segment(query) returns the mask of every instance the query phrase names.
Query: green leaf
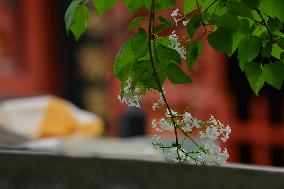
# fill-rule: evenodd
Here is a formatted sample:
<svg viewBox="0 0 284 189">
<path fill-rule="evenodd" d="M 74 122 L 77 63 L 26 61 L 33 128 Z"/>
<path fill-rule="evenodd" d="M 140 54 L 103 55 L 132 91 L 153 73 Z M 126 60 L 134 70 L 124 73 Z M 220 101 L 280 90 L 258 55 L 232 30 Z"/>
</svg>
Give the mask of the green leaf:
<svg viewBox="0 0 284 189">
<path fill-rule="evenodd" d="M 226 28 L 218 28 L 217 30 L 209 35 L 207 39 L 210 45 L 217 50 L 222 52 L 229 53 L 231 52 L 232 48 L 233 38 L 231 30 L 230 30 Z"/>
<path fill-rule="evenodd" d="M 206 10 L 207 8 L 207 11 L 205 12 L 211 13 L 216 10 L 216 9 L 218 5 L 218 1 L 214 0 L 204 0 L 202 4 L 201 3 L 201 8 L 202 12 Z M 210 5 L 210 9 L 209 7 Z"/>
<path fill-rule="evenodd" d="M 66 21 L 66 27 L 68 27 L 67 29 L 71 31 L 77 40 L 79 40 L 79 39 L 87 29 L 88 25 L 89 15 L 88 8 L 84 5 L 80 5 L 76 3 L 73 4 L 76 4 L 72 6 L 71 11 L 70 9 L 66 15 L 65 19 Z"/>
<path fill-rule="evenodd" d="M 199 39 L 195 41 L 190 44 L 186 49 L 186 60 L 187 66 L 190 71 L 192 71 L 193 67 L 194 63 L 195 65 L 196 60 L 199 56 L 201 52 L 202 47 L 202 43 L 200 39 Z"/>
<path fill-rule="evenodd" d="M 122 81 L 125 77 L 126 74 L 128 77 L 129 72 L 129 68 L 131 68 L 133 63 L 135 63 L 136 60 L 135 53 L 132 47 L 132 39 L 129 39 L 122 47 L 118 53 L 117 54 L 114 61 L 113 67 L 113 71 L 116 77 L 120 79 Z"/>
<path fill-rule="evenodd" d="M 284 22 L 284 10 L 283 12 L 284 5 L 284 1 L 282 0 L 261 0 L 260 5 L 260 10 L 266 14 L 271 15 L 269 16 L 277 18 L 281 21 Z"/>
<path fill-rule="evenodd" d="M 92 0 L 94 6 L 98 15 L 102 15 L 103 14 L 108 10 L 114 6 L 114 4 L 118 1 L 116 0 Z"/>
<path fill-rule="evenodd" d="M 283 64 L 284 62 L 284 53 L 283 51 L 280 55 L 280 60 Z"/>
<path fill-rule="evenodd" d="M 243 3 L 236 0 L 232 0 L 228 2 L 228 7 L 229 11 L 233 12 L 232 13 L 242 17 L 246 17 L 253 18 L 251 11 L 251 9 L 250 9 Z"/>
<path fill-rule="evenodd" d="M 250 85 L 250 86 L 257 96 L 260 90 L 263 86 L 265 82 L 265 78 L 263 73 L 263 69 L 261 64 L 258 64 L 250 62 L 251 63 L 247 63 L 245 67 L 245 73 Z"/>
<path fill-rule="evenodd" d="M 272 50 L 271 55 L 276 58 L 279 59 L 280 59 L 280 56 L 283 51 L 284 53 L 284 50 L 280 48 L 278 44 L 273 44 L 272 46 Z"/>
<path fill-rule="evenodd" d="M 156 0 L 156 2 L 155 9 L 157 10 L 161 10 L 165 9 L 172 8 L 176 7 L 176 1 L 174 0 Z"/>
<path fill-rule="evenodd" d="M 280 20 L 276 18 L 271 18 L 271 16 L 268 20 L 267 24 L 269 29 L 270 29 L 271 32 L 274 32 L 282 29 L 283 26 L 281 21 Z"/>
<path fill-rule="evenodd" d="M 258 8 L 260 4 L 260 0 L 242 0 L 240 1 L 248 7 L 255 10 L 256 9 Z"/>
<path fill-rule="evenodd" d="M 284 37 L 282 37 L 278 39 L 277 42 L 278 46 L 282 49 L 284 50 Z"/>
<path fill-rule="evenodd" d="M 160 32 L 164 30 L 169 28 L 170 27 L 174 26 L 175 24 L 176 23 L 172 20 L 170 20 L 164 17 L 160 16 L 157 17 L 158 19 L 162 24 L 156 25 L 154 30 L 156 31 L 154 32 Z"/>
<path fill-rule="evenodd" d="M 127 6 L 131 13 L 133 14 L 140 8 L 144 6 L 144 0 L 124 0 L 124 2 Z"/>
<path fill-rule="evenodd" d="M 226 12 L 224 15 L 218 16 L 217 15 L 212 17 L 212 22 L 218 26 L 220 28 L 226 28 L 232 31 L 233 32 L 234 32 L 238 31 L 240 24 L 239 19 L 233 14 L 229 12 Z"/>
<path fill-rule="evenodd" d="M 65 27 L 67 32 L 69 32 L 69 30 L 74 21 L 74 15 L 76 11 L 77 6 L 80 4 L 80 0 L 73 0 L 69 6 L 68 7 L 65 13 Z"/>
<path fill-rule="evenodd" d="M 137 60 L 145 55 L 148 50 L 148 43 L 147 34 L 145 30 L 140 28 L 136 35 L 132 38 L 131 47 L 132 45 L 133 52 Z"/>
<path fill-rule="evenodd" d="M 266 82 L 275 88 L 279 90 L 281 89 L 284 78 L 284 64 L 279 62 L 277 62 L 273 63 L 264 65 L 264 67 L 263 68 Z"/>
<path fill-rule="evenodd" d="M 169 64 L 167 68 L 167 75 L 170 81 L 175 84 L 179 84 L 190 83 L 191 81 L 191 80 L 181 69 L 177 64 Z"/>
<path fill-rule="evenodd" d="M 157 17 L 160 22 L 165 24 L 169 26 L 174 26 L 175 24 L 176 23 L 172 20 L 166 18 L 162 16 L 159 16 Z"/>
<path fill-rule="evenodd" d="M 135 29 L 135 28 L 140 26 L 143 20 L 143 17 L 135 17 L 135 18 L 130 21 L 132 22 L 130 22 L 128 27 L 128 31 L 131 31 Z"/>
<path fill-rule="evenodd" d="M 152 0 L 144 0 L 145 6 L 149 11 L 151 8 Z"/>
<path fill-rule="evenodd" d="M 151 80 L 153 77 L 151 65 L 150 61 L 138 61 L 134 63 L 132 67 L 132 71 L 134 74 L 132 76 L 133 81 L 133 85 L 134 85 L 138 82 L 140 82 L 144 83 L 145 86 L 148 86 L 147 82 Z"/>
<path fill-rule="evenodd" d="M 181 62 L 181 58 L 179 54 L 176 50 L 171 48 L 167 46 L 162 45 L 160 44 L 161 45 L 156 45 L 156 49 L 158 60 L 161 64 L 161 66 L 167 67 L 166 66 L 170 63 L 176 63 L 176 64 Z"/>
<path fill-rule="evenodd" d="M 258 38 L 254 38 L 251 36 L 246 36 L 240 41 L 238 49 L 238 58 L 240 61 L 249 62 L 253 60 L 258 54 L 260 51 L 260 42 Z"/>
<path fill-rule="evenodd" d="M 201 20 L 199 15 L 195 14 L 195 16 L 194 14 L 188 22 L 186 26 L 186 29 L 189 36 L 191 38 L 193 37 L 197 29 L 201 24 Z"/>
<path fill-rule="evenodd" d="M 184 0 L 184 15 L 188 15 L 186 14 L 190 13 L 196 9 L 197 9 L 197 4 L 195 0 Z"/>
<path fill-rule="evenodd" d="M 271 56 L 272 48 L 272 42 L 266 42 L 263 48 L 262 47 L 261 55 L 264 57 L 270 57 Z"/>
<path fill-rule="evenodd" d="M 247 19 L 240 19 L 239 22 L 240 23 L 239 26 L 239 30 L 233 34 L 233 42 L 231 54 L 230 52 L 229 55 L 230 56 L 236 51 L 241 40 L 249 31 L 249 23 Z"/>
</svg>

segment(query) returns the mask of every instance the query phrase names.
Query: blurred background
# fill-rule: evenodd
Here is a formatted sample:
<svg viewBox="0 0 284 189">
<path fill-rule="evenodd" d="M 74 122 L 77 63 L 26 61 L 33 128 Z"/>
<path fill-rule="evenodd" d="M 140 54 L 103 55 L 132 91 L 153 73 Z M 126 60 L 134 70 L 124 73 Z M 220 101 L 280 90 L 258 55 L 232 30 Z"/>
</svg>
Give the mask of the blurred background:
<svg viewBox="0 0 284 189">
<path fill-rule="evenodd" d="M 88 32 L 76 43 L 71 34 L 67 35 L 65 30 L 64 15 L 66 9 L 71 2 L 67 0 L 51 0 L 47 1 L 31 0 L 0 0 L 0 102 L 26 97 L 33 97 L 45 95 L 53 95 L 66 100 L 80 108 L 96 114 L 103 120 L 104 131 L 99 136 L 120 137 L 127 137 L 144 135 L 151 136 L 155 134 L 151 127 L 151 119 L 161 116 L 159 112 L 153 112 L 151 107 L 153 102 L 157 101 L 158 96 L 154 94 L 147 95 L 143 100 L 143 109 L 128 108 L 117 100 L 120 84 L 112 73 L 112 65 L 115 55 L 123 43 L 131 34 L 126 31 L 131 18 L 125 6 L 120 3 L 105 15 L 100 17 L 96 16 L 95 11 L 91 12 Z M 201 55 L 191 75 L 193 83 L 188 85 L 174 85 L 166 83 L 167 96 L 173 108 L 182 112 L 187 106 L 194 116 L 205 119 L 212 113 L 225 124 L 229 124 L 232 129 L 231 137 L 226 146 L 230 154 L 229 162 L 236 162 L 263 165 L 284 166 L 284 147 L 283 90 L 278 91 L 266 86 L 259 96 L 255 96 L 252 92 L 243 73 L 239 69 L 235 54 L 230 58 L 216 52 L 203 40 L 204 44 Z M 145 14 L 142 9 L 138 14 Z"/>
</svg>

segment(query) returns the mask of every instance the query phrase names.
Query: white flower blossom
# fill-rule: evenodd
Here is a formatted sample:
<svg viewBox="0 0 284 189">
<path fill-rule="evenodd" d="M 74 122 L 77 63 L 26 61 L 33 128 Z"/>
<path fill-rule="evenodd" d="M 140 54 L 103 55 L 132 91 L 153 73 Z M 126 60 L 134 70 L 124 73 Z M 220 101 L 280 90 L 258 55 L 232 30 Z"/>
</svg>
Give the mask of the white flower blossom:
<svg viewBox="0 0 284 189">
<path fill-rule="evenodd" d="M 171 41 L 171 44 L 168 46 L 173 49 L 174 49 L 180 54 L 181 58 L 185 59 L 186 57 L 186 50 L 182 46 L 178 37 L 175 32 L 175 31 L 175 30 L 171 32 L 173 33 L 169 36 L 169 40 Z"/>
<path fill-rule="evenodd" d="M 125 103 L 129 106 L 141 107 L 140 105 L 140 101 L 141 95 L 138 88 L 137 88 L 134 90 L 133 91 L 132 84 L 132 78 L 129 77 L 127 81 L 126 82 L 127 85 L 124 87 L 123 91 L 124 93 L 122 98 L 119 94 L 118 99 L 119 99 L 121 103 Z"/>
<path fill-rule="evenodd" d="M 175 9 L 171 14 L 171 16 L 174 20 L 177 27 L 178 22 L 181 20 L 183 19 L 181 18 L 177 18 L 182 15 L 179 13 L 179 9 Z"/>
<path fill-rule="evenodd" d="M 157 103 L 153 103 L 152 106 L 152 110 L 156 110 L 157 109 L 159 104 Z"/>
<path fill-rule="evenodd" d="M 196 128 L 200 128 L 201 120 L 197 119 L 198 118 L 193 118 L 192 121 L 192 126 Z"/>
<path fill-rule="evenodd" d="M 158 102 L 153 104 L 153 109 L 156 109 L 158 107 L 165 111 L 164 116 L 160 120 L 152 119 L 152 126 L 157 132 L 161 132 L 168 131 L 173 132 L 177 127 L 178 129 L 176 131 L 182 130 L 181 135 L 184 131 L 190 134 L 195 129 L 199 135 L 199 140 L 195 142 L 196 147 L 192 149 L 186 149 L 186 150 L 182 148 L 182 141 L 178 148 L 174 146 L 165 145 L 161 142 L 156 142 L 154 145 L 155 147 L 163 152 L 165 160 L 175 162 L 184 162 L 192 164 L 207 165 L 219 165 L 224 164 L 229 157 L 228 151 L 225 147 L 223 150 L 219 144 L 219 141 L 226 142 L 229 138 L 232 129 L 228 126 L 223 126 L 225 125 L 211 115 L 208 120 L 204 122 L 199 119 L 195 117 L 190 113 L 186 111 L 183 115 L 173 110 L 170 110 L 163 105 L 161 105 L 163 99 L 160 93 L 160 98 Z M 172 113 L 173 117 L 170 117 Z M 174 140 L 172 144 L 175 144 Z M 186 134 L 183 136 L 187 136 Z"/>
<path fill-rule="evenodd" d="M 191 114 L 187 112 L 185 112 L 183 116 L 183 122 L 186 123 L 190 123 L 192 119 L 193 118 Z"/>
<path fill-rule="evenodd" d="M 188 19 L 186 20 L 185 20 L 182 22 L 184 26 L 186 26 L 190 20 Z"/>
<path fill-rule="evenodd" d="M 156 128 L 158 123 L 157 123 L 156 119 L 153 119 L 152 122 L 152 128 Z"/>
</svg>

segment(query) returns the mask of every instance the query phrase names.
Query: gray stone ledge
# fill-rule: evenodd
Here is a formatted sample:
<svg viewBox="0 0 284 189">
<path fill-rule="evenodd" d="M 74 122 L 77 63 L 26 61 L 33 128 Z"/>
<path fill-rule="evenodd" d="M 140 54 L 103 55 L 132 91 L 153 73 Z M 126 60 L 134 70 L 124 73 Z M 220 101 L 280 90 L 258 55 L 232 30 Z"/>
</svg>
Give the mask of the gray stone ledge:
<svg viewBox="0 0 284 189">
<path fill-rule="evenodd" d="M 192 165 L 176 164 L 158 161 L 126 159 L 119 159 L 112 157 L 81 157 L 57 155 L 50 153 L 42 153 L 15 151 L 0 151 L 0 189 L 22 189 L 83 189 L 88 188 L 101 189 L 176 189 L 190 188 L 195 189 L 218 189 L 222 188 L 237 189 L 244 189 L 248 188 L 255 189 L 284 189 L 284 173 L 283 169 L 275 168 L 269 168 L 231 164 L 221 167 L 193 166 Z"/>
</svg>

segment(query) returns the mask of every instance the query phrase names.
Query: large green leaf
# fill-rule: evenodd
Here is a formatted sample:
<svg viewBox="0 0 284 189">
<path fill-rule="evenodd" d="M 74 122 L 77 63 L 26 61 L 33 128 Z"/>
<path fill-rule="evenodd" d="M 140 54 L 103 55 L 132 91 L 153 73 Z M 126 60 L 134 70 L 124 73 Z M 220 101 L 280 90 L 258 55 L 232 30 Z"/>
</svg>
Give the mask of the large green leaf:
<svg viewBox="0 0 284 189">
<path fill-rule="evenodd" d="M 265 57 L 270 57 L 271 56 L 272 48 L 272 43 L 273 42 L 269 41 L 265 43 L 264 43 L 261 53 L 262 56 Z"/>
<path fill-rule="evenodd" d="M 249 23 L 247 19 L 240 19 L 239 22 L 239 30 L 233 34 L 233 42 L 231 54 L 230 52 L 229 55 L 230 56 L 236 51 L 241 40 L 249 31 Z"/>
<path fill-rule="evenodd" d="M 284 1 L 282 0 L 261 0 L 260 4 L 260 8 L 262 12 L 271 16 L 274 17 L 278 18 L 280 21 L 284 22 L 284 10 L 283 12 L 284 6 Z"/>
<path fill-rule="evenodd" d="M 160 10 L 165 9 L 172 8 L 176 7 L 176 0 L 156 0 L 155 10 L 156 8 L 156 10 Z"/>
<path fill-rule="evenodd" d="M 98 15 L 101 15 L 114 6 L 114 4 L 118 1 L 116 0 L 92 0 L 94 6 Z"/>
<path fill-rule="evenodd" d="M 80 0 L 73 0 L 69 6 L 68 7 L 65 13 L 65 27 L 67 32 L 69 32 L 69 30 L 74 21 L 74 15 L 76 11 L 77 6 L 80 4 Z"/>
<path fill-rule="evenodd" d="M 201 6 L 202 11 L 205 11 L 206 9 L 206 12 L 211 13 L 215 11 L 218 5 L 218 1 L 216 0 L 203 0 L 205 1 L 201 2 L 202 3 Z"/>
<path fill-rule="evenodd" d="M 167 75 L 170 81 L 175 84 L 179 84 L 190 83 L 191 81 L 190 77 L 185 74 L 177 64 L 169 64 L 167 68 Z"/>
<path fill-rule="evenodd" d="M 188 69 L 192 71 L 193 67 L 194 63 L 195 65 L 196 60 L 199 56 L 201 52 L 202 47 L 202 43 L 200 39 L 199 39 L 195 41 L 190 44 L 186 49 L 186 61 Z"/>
<path fill-rule="evenodd" d="M 144 6 L 144 0 L 124 0 L 124 2 L 127 6 L 131 13 L 134 14 L 137 10 L 143 6 Z"/>
<path fill-rule="evenodd" d="M 251 63 L 247 63 L 245 67 L 245 73 L 251 87 L 255 94 L 258 95 L 258 94 L 260 90 L 263 86 L 265 82 L 265 78 L 263 73 L 263 69 L 261 64 L 258 64 L 250 62 Z"/>
<path fill-rule="evenodd" d="M 67 31 L 71 30 L 77 41 L 87 29 L 88 25 L 89 15 L 88 8 L 84 5 L 79 5 L 80 1 L 73 1 L 68 8 L 65 15 L 65 19 L 66 27 Z"/>
<path fill-rule="evenodd" d="M 132 22 L 130 22 L 128 27 L 128 31 L 131 31 L 137 27 L 140 26 L 143 20 L 143 17 L 135 17 L 135 18 L 130 21 Z"/>
<path fill-rule="evenodd" d="M 260 51 L 260 42 L 258 38 L 254 38 L 251 36 L 246 36 L 240 41 L 238 49 L 238 58 L 240 61 L 249 62 L 253 60 L 258 54 Z"/>
<path fill-rule="evenodd" d="M 277 63 L 265 64 L 263 68 L 266 82 L 275 88 L 280 90 L 281 89 L 284 78 L 284 64 L 279 62 L 275 62 Z"/>
<path fill-rule="evenodd" d="M 128 73 L 133 63 L 135 63 L 136 60 L 135 53 L 132 47 L 132 39 L 129 39 L 122 47 L 118 53 L 117 54 L 114 61 L 113 67 L 113 71 L 116 77 L 120 79 L 121 80 L 125 79 L 125 75 L 129 76 L 128 75 Z"/>
<path fill-rule="evenodd" d="M 193 15 L 186 25 L 186 29 L 189 36 L 191 38 L 193 37 L 197 29 L 201 24 L 201 20 L 199 15 L 195 14 L 196 15 Z"/>
<path fill-rule="evenodd" d="M 252 9 L 257 9 L 258 8 L 260 4 L 260 0 L 241 0 L 242 4 L 243 3 L 248 7 Z"/>
<path fill-rule="evenodd" d="M 145 30 L 140 28 L 139 30 L 133 38 L 131 44 L 133 51 L 134 54 L 137 60 L 145 55 L 148 50 L 148 43 L 147 34 Z"/>
<path fill-rule="evenodd" d="M 198 6 L 197 5 L 196 0 L 184 0 L 184 15 L 188 14 L 189 13 L 190 13 L 196 9 L 197 9 Z"/>
<path fill-rule="evenodd" d="M 161 23 L 161 24 L 156 25 L 154 31 L 156 32 L 160 32 L 164 30 L 169 28 L 170 27 L 175 26 L 175 22 L 171 19 L 168 19 L 162 16 L 159 16 L 157 17 L 158 19 Z"/>
<path fill-rule="evenodd" d="M 281 30 L 283 28 L 283 24 L 279 19 L 270 17 L 268 20 L 267 24 L 270 31 L 273 32 Z"/>
<path fill-rule="evenodd" d="M 211 21 L 215 24 L 220 28 L 226 28 L 232 31 L 233 32 L 235 32 L 239 30 L 240 23 L 238 17 L 233 14 L 229 12 L 226 12 L 226 13 L 220 16 L 212 16 L 212 17 Z"/>
<path fill-rule="evenodd" d="M 207 39 L 210 45 L 217 50 L 226 53 L 230 53 L 232 49 L 233 40 L 233 36 L 231 30 L 230 30 L 226 28 L 218 28 L 217 30 L 209 35 Z"/>
<path fill-rule="evenodd" d="M 169 64 L 172 63 L 176 63 L 176 64 L 181 62 L 181 58 L 178 52 L 174 49 L 167 46 L 162 45 L 160 44 L 156 45 L 156 50 L 158 61 L 160 65 L 158 66 L 162 66 L 165 67 Z"/>
<path fill-rule="evenodd" d="M 284 50 L 280 48 L 278 44 L 273 44 L 272 46 L 272 50 L 271 55 L 276 58 L 279 59 L 280 59 L 280 56 L 283 51 L 284 53 Z"/>
<path fill-rule="evenodd" d="M 229 11 L 233 12 L 232 13 L 242 17 L 246 17 L 253 18 L 251 11 L 251 9 L 247 7 L 244 3 L 240 2 L 237 0 L 230 0 L 228 3 L 228 7 Z"/>
<path fill-rule="evenodd" d="M 278 39 L 277 42 L 278 46 L 283 50 L 284 50 L 284 37 L 282 37 Z"/>
</svg>

